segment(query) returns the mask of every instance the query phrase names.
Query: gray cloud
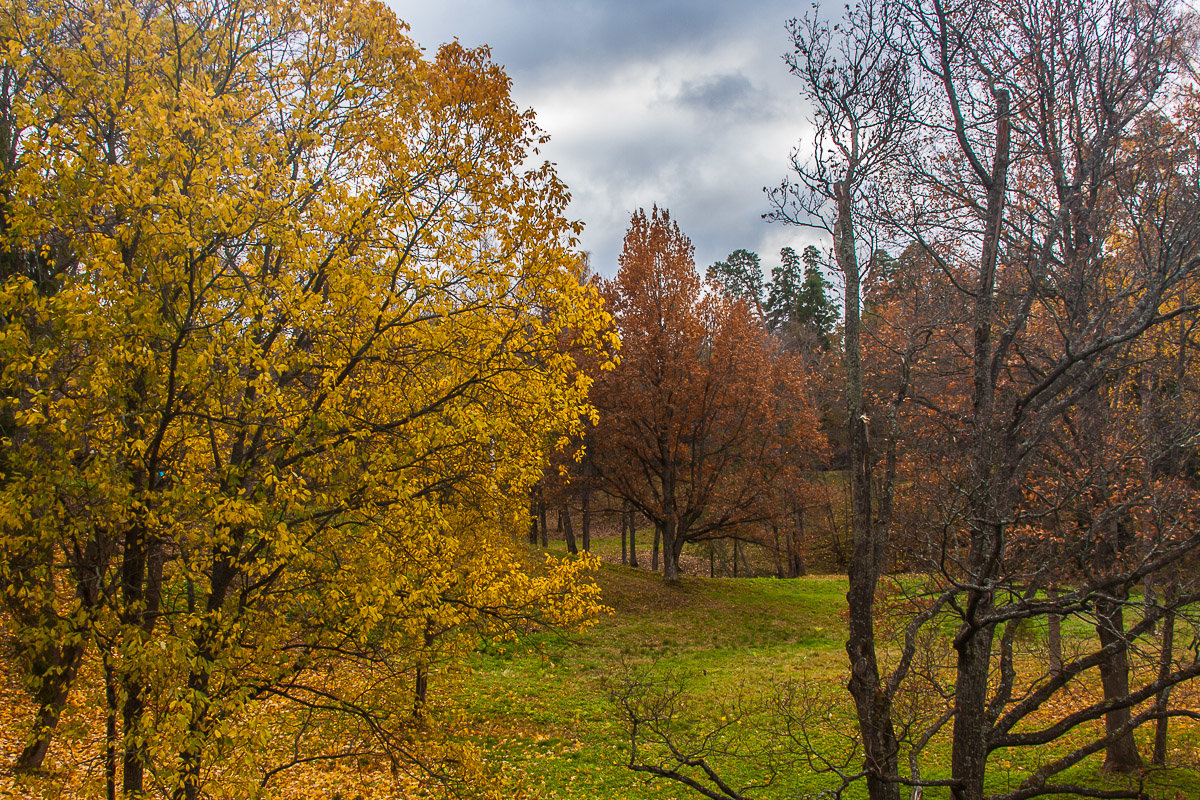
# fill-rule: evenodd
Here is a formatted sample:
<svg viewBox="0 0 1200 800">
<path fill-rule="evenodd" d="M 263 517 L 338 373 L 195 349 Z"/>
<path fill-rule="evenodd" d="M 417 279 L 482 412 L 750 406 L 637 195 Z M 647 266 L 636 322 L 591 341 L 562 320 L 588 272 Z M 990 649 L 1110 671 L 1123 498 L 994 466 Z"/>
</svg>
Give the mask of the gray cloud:
<svg viewBox="0 0 1200 800">
<path fill-rule="evenodd" d="M 766 224 L 760 216 L 768 208 L 761 187 L 776 184 L 787 174 L 789 153 L 801 137 L 805 124 L 795 85 L 780 57 L 790 46 L 783 22 L 796 12 L 791 2 L 764 0 L 749 6 L 718 0 L 602 0 L 389 0 L 399 16 L 411 24 L 413 38 L 428 48 L 457 36 L 467 46 L 487 44 L 513 80 L 513 96 L 520 105 L 534 108 L 551 139 L 541 154 L 554 163 L 573 194 L 569 213 L 586 223 L 580 246 L 593 253 L 593 266 L 603 274 L 614 274 L 622 238 L 632 210 L 654 204 L 667 207 L 696 245 L 697 265 L 702 269 L 740 246 L 759 251 L 768 270 L 783 243 L 801 247 L 812 239 L 810 232 Z"/>
<path fill-rule="evenodd" d="M 748 78 L 740 72 L 711 76 L 698 80 L 684 81 L 677 99 L 685 107 L 714 114 L 734 114 L 757 113 L 770 103 L 764 103 L 764 93 L 758 91 Z"/>
</svg>

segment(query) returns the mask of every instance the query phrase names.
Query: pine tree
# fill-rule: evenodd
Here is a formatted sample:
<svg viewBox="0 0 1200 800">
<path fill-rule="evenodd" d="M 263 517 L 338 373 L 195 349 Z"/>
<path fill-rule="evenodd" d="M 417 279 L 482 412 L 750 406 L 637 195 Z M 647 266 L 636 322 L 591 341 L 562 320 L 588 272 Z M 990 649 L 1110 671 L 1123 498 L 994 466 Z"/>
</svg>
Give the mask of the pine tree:
<svg viewBox="0 0 1200 800">
<path fill-rule="evenodd" d="M 773 330 L 778 330 L 795 320 L 796 302 L 802 285 L 801 262 L 793 247 L 783 247 L 780 252 L 781 265 L 772 269 L 771 282 L 767 288 L 767 297 L 765 315 L 768 327 Z"/>
<path fill-rule="evenodd" d="M 837 319 L 837 311 L 827 292 L 832 287 L 824 276 L 822 269 L 822 255 L 817 247 L 810 245 L 804 249 L 802 258 L 804 265 L 804 278 L 796 300 L 793 320 L 796 324 L 806 326 L 813 330 L 826 348 L 830 346 L 830 337 Z"/>
<path fill-rule="evenodd" d="M 760 257 L 756 253 L 743 249 L 738 249 L 729 254 L 726 260 L 717 262 L 710 266 L 706 273 L 706 279 L 717 286 L 724 294 L 732 299 L 746 302 L 761 315 L 764 289 Z"/>
</svg>

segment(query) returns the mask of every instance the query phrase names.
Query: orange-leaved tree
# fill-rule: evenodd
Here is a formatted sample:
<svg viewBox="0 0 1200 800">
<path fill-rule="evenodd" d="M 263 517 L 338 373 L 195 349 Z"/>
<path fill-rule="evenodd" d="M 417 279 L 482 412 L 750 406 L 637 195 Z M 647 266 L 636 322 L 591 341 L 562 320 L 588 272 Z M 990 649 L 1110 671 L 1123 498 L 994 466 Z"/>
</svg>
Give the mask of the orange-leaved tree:
<svg viewBox="0 0 1200 800">
<path fill-rule="evenodd" d="M 775 344 L 747 303 L 705 290 L 694 264 L 692 244 L 665 210 L 655 208 L 648 214 L 639 209 L 632 217 L 625 239 L 618 274 L 606 290 L 622 341 L 621 365 L 598 379 L 594 399 L 601 417 L 592 441 L 599 475 L 609 492 L 634 504 L 656 527 L 663 538 L 664 578 L 671 582 L 679 578 L 679 557 L 686 543 L 736 533 L 742 528 L 767 522 L 776 513 L 775 486 L 793 468 L 818 458 L 826 449 L 797 362 Z"/>
</svg>

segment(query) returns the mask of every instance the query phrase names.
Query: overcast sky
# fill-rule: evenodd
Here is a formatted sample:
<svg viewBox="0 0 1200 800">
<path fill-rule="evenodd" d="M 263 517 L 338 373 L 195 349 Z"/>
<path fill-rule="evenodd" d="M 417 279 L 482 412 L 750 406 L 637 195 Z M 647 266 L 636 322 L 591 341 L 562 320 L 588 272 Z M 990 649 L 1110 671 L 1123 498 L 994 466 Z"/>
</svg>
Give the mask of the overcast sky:
<svg viewBox="0 0 1200 800">
<path fill-rule="evenodd" d="M 804 4 L 763 0 L 745 4 L 713 0 L 388 0 L 417 42 L 432 53 L 440 43 L 457 38 L 466 46 L 487 44 L 512 79 L 515 102 L 536 111 L 540 126 L 552 137 L 541 153 L 554 163 L 573 195 L 569 215 L 586 223 L 581 246 L 592 253 L 594 270 L 612 276 L 629 216 L 637 207 L 665 206 L 694 243 L 700 269 L 741 247 L 760 253 L 767 276 L 784 244 L 800 248 L 814 240 L 812 233 L 760 219 L 769 208 L 762 187 L 777 184 L 788 174 L 789 154 L 807 135 L 796 79 L 790 76 L 781 56 L 790 48 L 784 22 L 808 8 Z"/>
</svg>

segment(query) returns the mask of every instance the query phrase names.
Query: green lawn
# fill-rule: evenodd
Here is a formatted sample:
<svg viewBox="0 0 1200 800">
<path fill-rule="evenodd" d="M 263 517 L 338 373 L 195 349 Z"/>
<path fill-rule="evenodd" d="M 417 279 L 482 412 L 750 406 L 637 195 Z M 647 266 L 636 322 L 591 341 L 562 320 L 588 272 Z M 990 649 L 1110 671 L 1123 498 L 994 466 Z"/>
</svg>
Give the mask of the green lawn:
<svg viewBox="0 0 1200 800">
<path fill-rule="evenodd" d="M 750 705 L 772 700 L 782 685 L 821 699 L 809 709 L 818 749 L 828 753 L 841 752 L 855 723 L 844 687 L 847 676 L 843 646 L 846 578 L 822 575 L 792 580 L 685 577 L 678 586 L 666 586 L 657 574 L 606 563 L 595 577 L 612 612 L 587 632 L 568 635 L 537 634 L 475 653 L 457 690 L 476 734 L 512 782 L 514 798 L 695 798 L 700 796 L 673 782 L 639 776 L 626 768 L 630 742 L 609 694 L 630 671 L 673 676 L 687 688 L 677 732 L 683 735 L 709 730 L 737 716 L 728 705 L 740 699 Z M 766 753 L 774 739 L 760 728 L 768 718 L 760 715 L 727 730 L 724 740 L 738 753 L 719 760 L 723 773 L 744 784 L 761 777 L 763 769 L 744 755 Z M 809 797 L 835 784 L 828 775 L 816 775 L 805 761 L 787 765 L 771 788 L 755 797 Z M 1168 799 L 1200 797 L 1200 784 L 1191 770 L 1156 774 L 1152 797 Z M 926 777 L 946 777 L 947 744 L 939 740 L 928 749 L 922 766 Z M 998 788 L 1006 781 L 1008 767 L 997 758 L 993 772 Z M 1075 777 L 1097 781 L 1097 763 L 1089 762 Z M 1196 754 L 1196 730 L 1192 726 L 1184 751 Z M 1022 775 L 1022 763 L 1014 756 L 1011 775 Z M 926 799 L 947 796 L 927 789 Z"/>
<path fill-rule="evenodd" d="M 528 778 L 526 786 L 543 787 L 545 797 L 690 797 L 682 787 L 659 781 L 647 782 L 624 767 L 630 745 L 607 694 L 628 669 L 679 674 L 708 707 L 736 694 L 760 692 L 774 678 L 810 676 L 831 684 L 842 680 L 844 655 L 840 638 L 845 589 L 844 578 L 826 577 L 801 580 L 685 578 L 679 586 L 668 586 L 654 573 L 605 564 L 596 578 L 613 613 L 586 633 L 565 636 L 536 634 L 516 644 L 477 653 L 470 664 L 473 673 L 463 684 L 464 697 L 487 735 L 485 741 L 509 767 L 511 774 Z"/>
</svg>

